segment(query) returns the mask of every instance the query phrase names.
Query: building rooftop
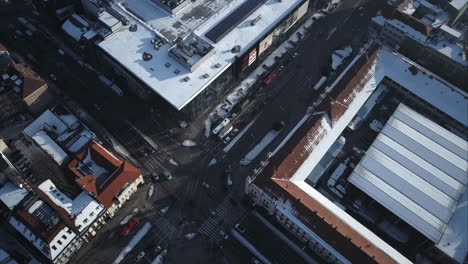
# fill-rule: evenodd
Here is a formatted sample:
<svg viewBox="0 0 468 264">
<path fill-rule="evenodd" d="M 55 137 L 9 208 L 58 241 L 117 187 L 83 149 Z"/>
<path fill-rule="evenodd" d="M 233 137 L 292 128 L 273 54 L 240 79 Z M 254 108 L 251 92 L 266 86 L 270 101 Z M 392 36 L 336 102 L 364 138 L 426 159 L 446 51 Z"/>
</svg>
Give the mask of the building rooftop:
<svg viewBox="0 0 468 264">
<path fill-rule="evenodd" d="M 70 153 L 75 153 L 91 140 L 96 138 L 95 134 L 81 124 L 78 119 L 69 112 L 64 107 L 55 107 L 54 109 L 46 111 L 23 130 L 23 133 L 32 139 L 45 151 L 53 158 L 58 165 L 62 165 L 68 158 Z"/>
<path fill-rule="evenodd" d="M 9 220 L 10 225 L 14 228 L 28 240 L 44 255 L 50 260 L 54 260 L 68 245 L 76 237 L 76 233 L 67 227 L 63 221 L 50 205 L 40 199 L 33 199 L 23 203 L 22 207 L 15 211 L 14 215 Z"/>
<path fill-rule="evenodd" d="M 361 261 L 366 256 L 383 263 L 408 263 L 408 259 L 401 254 L 323 194 L 305 181 L 373 93 L 382 81 L 398 86 L 399 91 L 415 101 L 431 106 L 431 111 L 445 121 L 458 124 L 462 127 L 466 127 L 468 123 L 467 114 L 468 106 L 466 93 L 398 54 L 377 45 L 373 45 L 363 54 L 358 55 L 332 85 L 333 89 L 316 108 L 315 113 L 310 113 L 294 132 L 285 139 L 275 151 L 268 164 L 254 179 L 254 183 L 269 193 L 283 205 L 283 210 L 297 218 L 331 245 L 345 258 L 352 262 Z M 319 221 L 324 221 L 323 225 L 317 226 Z M 358 253 L 363 255 L 358 260 Z"/>
<path fill-rule="evenodd" d="M 5 185 L 0 188 L 0 200 L 11 210 L 17 205 L 27 196 L 29 192 L 24 188 L 20 188 L 16 186 L 9 182 L 8 181 Z"/>
<path fill-rule="evenodd" d="M 108 209 L 113 203 L 113 199 L 118 195 L 120 191 L 126 188 L 127 184 L 137 179 L 142 173 L 131 164 L 125 161 L 121 161 L 101 146 L 94 143 L 89 143 L 77 153 L 75 158 L 67 166 L 76 177 L 76 182 L 85 190 L 90 193 L 102 204 Z"/>
<path fill-rule="evenodd" d="M 85 191 L 81 192 L 78 196 L 73 199 L 71 199 L 57 188 L 51 180 L 46 180 L 38 186 L 38 189 L 54 204 L 67 212 L 65 218 L 69 218 L 76 228 L 81 232 L 87 229 L 87 227 L 93 223 L 104 209 L 104 207 L 95 200 Z"/>
<path fill-rule="evenodd" d="M 400 104 L 354 170 L 348 180 L 353 184 L 433 241 L 438 243 L 447 227 L 461 197 L 465 191 L 468 180 L 466 176 L 468 155 L 468 142 L 403 104 Z M 465 244 L 468 236 L 464 236 Z M 467 229 L 462 233 L 466 234 Z"/>
<path fill-rule="evenodd" d="M 461 44 L 458 43 L 461 36 L 461 33 L 456 30 L 445 25 L 438 25 L 439 27 L 435 28 L 412 16 L 394 9 L 389 9 L 383 9 L 382 15 L 371 18 L 374 22 L 382 26 L 386 23 L 388 23 L 402 31 L 407 35 L 418 41 L 427 45 L 435 50 L 457 62 L 466 66 L 468 65 L 465 52 Z"/>
<path fill-rule="evenodd" d="M 0 92 L 5 91 L 9 88 L 13 90 L 18 94 L 20 98 L 24 99 L 45 85 L 47 83 L 41 78 L 30 68 L 23 64 L 14 64 L 12 63 L 6 71 L 2 73 L 0 81 Z"/>
<path fill-rule="evenodd" d="M 218 25 L 245 2 L 240 0 L 201 0 L 189 4 L 175 15 L 171 15 L 165 10 L 150 0 L 133 1 L 123 0 L 112 6 L 115 10 L 128 19 L 130 24 L 108 38 L 99 43 L 100 48 L 124 66 L 124 67 L 176 108 L 180 110 L 201 92 L 241 55 L 245 52 L 280 20 L 295 8 L 304 3 L 298 16 L 304 15 L 307 10 L 308 1 L 299 0 L 283 1 L 270 0 L 266 1 L 258 0 L 262 4 L 234 28 L 227 28 L 228 33 L 216 42 L 212 42 L 205 34 Z M 203 63 L 197 67 L 191 69 L 181 63 L 169 50 L 177 43 L 193 34 L 213 50 L 203 56 Z M 241 50 L 237 53 L 230 52 L 237 44 Z M 190 54 L 196 50 L 189 52 L 185 49 L 184 53 Z M 255 23 L 250 23 L 255 19 Z"/>
<path fill-rule="evenodd" d="M 449 4 L 453 7 L 458 10 L 460 10 L 465 7 L 468 3 L 468 1 L 466 0 L 450 0 L 450 3 Z"/>
</svg>

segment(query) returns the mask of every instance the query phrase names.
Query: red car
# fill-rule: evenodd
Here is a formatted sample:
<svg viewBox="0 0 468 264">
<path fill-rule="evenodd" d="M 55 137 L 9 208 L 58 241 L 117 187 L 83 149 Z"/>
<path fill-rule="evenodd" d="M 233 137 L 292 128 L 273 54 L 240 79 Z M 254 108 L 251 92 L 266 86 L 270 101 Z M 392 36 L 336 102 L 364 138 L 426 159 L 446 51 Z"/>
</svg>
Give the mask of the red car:
<svg viewBox="0 0 468 264">
<path fill-rule="evenodd" d="M 136 218 L 134 217 L 124 226 L 123 226 L 119 233 L 120 236 L 124 236 L 128 234 L 139 222 L 140 221 Z"/>
</svg>

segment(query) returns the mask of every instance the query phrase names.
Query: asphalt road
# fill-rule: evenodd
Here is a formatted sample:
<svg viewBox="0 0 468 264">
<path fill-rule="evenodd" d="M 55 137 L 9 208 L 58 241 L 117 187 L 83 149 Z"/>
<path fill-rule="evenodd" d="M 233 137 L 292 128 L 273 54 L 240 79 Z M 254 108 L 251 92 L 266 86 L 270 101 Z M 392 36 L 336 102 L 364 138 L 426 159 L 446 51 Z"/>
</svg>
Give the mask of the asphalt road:
<svg viewBox="0 0 468 264">
<path fill-rule="evenodd" d="M 41 26 L 46 28 L 55 23 L 44 17 L 33 15 L 27 6 L 15 6 L 13 14 L 4 9 L 0 21 L 0 40 L 13 50 L 25 56 L 41 76 L 49 76 L 52 72 L 56 77 L 57 93 L 64 93 L 74 99 L 88 111 L 136 157 L 145 171 L 149 173 L 159 173 L 167 169 L 174 172 L 174 181 L 154 184 L 157 193 L 150 203 L 145 202 L 144 196 L 147 188 L 142 188 L 133 202 L 125 206 L 119 216 L 112 220 L 109 224 L 88 247 L 93 249 L 79 254 L 90 261 L 98 259 L 104 263 L 112 260 L 129 239 L 116 237 L 121 219 L 136 206 L 142 209 L 137 218 L 150 221 L 159 227 L 153 229 L 130 255 L 126 261 L 131 264 L 140 250 L 151 251 L 148 247 L 155 240 L 169 247 L 168 263 L 220 263 L 224 261 L 231 263 L 243 263 L 251 257 L 247 252 L 236 254 L 237 245 L 231 238 L 226 241 L 220 240 L 219 230 L 227 230 L 248 211 L 239 200 L 244 191 L 244 180 L 260 160 L 281 141 L 304 115 L 308 106 L 315 100 L 320 92 L 311 89 L 322 75 L 330 72 L 331 54 L 334 50 L 350 44 L 356 52 L 364 40 L 370 19 L 383 1 L 367 1 L 345 0 L 334 12 L 319 22 L 313 25 L 309 36 L 305 36 L 297 48 L 298 57 L 288 59 L 289 63 L 259 95 L 255 103 L 258 109 L 257 120 L 235 146 L 226 154 L 220 151 L 224 145 L 214 139 L 204 141 L 198 147 L 191 149 L 179 145 L 182 139 L 170 131 L 178 131 L 176 121 L 167 123 L 157 117 L 164 114 L 151 112 L 148 104 L 129 94 L 119 98 L 98 80 L 98 74 L 78 61 L 76 56 L 61 55 L 56 51 L 68 43 L 56 25 L 45 33 Z M 280 134 L 250 166 L 241 167 L 238 162 L 270 130 L 273 122 L 283 121 L 285 125 Z M 14 33 L 19 25 L 15 17 L 22 14 L 40 27 L 34 38 Z M 129 121 L 158 144 L 159 149 L 155 149 L 130 126 Z M 182 235 L 202 230 L 206 233 L 194 240 L 185 240 Z M 230 166 L 233 185 L 228 187 L 225 171 Z M 158 213 L 161 206 L 171 206 L 165 216 Z M 219 162 L 211 167 L 207 165 L 214 158 Z M 180 166 L 170 163 L 172 157 Z M 147 260 L 154 256 L 154 252 L 149 254 Z M 226 245 L 221 251 L 218 245 Z M 229 200 L 235 200 L 236 206 Z M 192 252 L 187 255 L 180 252 Z M 74 258 L 76 262 L 84 260 Z"/>
</svg>

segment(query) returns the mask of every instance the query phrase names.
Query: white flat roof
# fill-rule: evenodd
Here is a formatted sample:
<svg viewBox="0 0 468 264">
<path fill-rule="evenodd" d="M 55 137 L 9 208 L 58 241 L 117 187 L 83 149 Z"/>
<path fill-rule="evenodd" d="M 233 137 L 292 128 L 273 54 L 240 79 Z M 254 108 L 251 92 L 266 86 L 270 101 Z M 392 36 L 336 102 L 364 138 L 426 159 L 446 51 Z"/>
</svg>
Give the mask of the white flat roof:
<svg viewBox="0 0 468 264">
<path fill-rule="evenodd" d="M 442 236 L 450 220 L 459 199 L 465 191 L 468 180 L 466 173 L 467 169 L 468 145 L 467 141 L 459 137 L 408 107 L 400 104 L 366 153 L 366 155 L 357 166 L 348 180 L 360 189 L 433 241 L 437 243 Z"/>
<path fill-rule="evenodd" d="M 129 20 L 131 24 L 138 24 L 137 32 L 130 32 L 128 26 L 98 44 L 102 49 L 177 109 L 181 109 L 200 93 L 228 67 L 235 61 L 235 57 L 244 53 L 270 29 L 290 12 L 301 4 L 304 0 L 292 0 L 286 1 L 268 0 L 247 18 L 217 43 L 213 43 L 203 36 L 204 34 L 244 2 L 246 0 L 203 0 L 192 3 L 175 15 L 170 15 L 165 11 L 149 0 L 130 1 L 124 0 L 115 5 L 115 9 Z M 168 51 L 172 44 L 165 44 L 156 51 L 150 41 L 158 34 L 169 40 L 175 39 L 179 35 L 187 34 L 193 32 L 213 46 L 214 52 L 202 65 L 192 72 L 180 64 L 173 58 L 169 56 Z M 152 54 L 153 58 L 148 61 L 143 61 L 142 56 L 144 52 Z M 236 45 L 241 45 L 240 53 L 235 54 L 230 51 Z M 261 14 L 261 19 L 252 27 L 249 22 Z M 191 78 L 187 82 L 182 80 L 186 77 Z M 138 13 L 139 19 L 131 13 Z M 203 74 L 208 74 L 209 78 L 204 78 Z M 166 67 L 167 62 L 172 66 Z M 221 67 L 214 67 L 217 63 Z M 303 4 L 308 5 L 308 0 Z M 174 73 L 176 69 L 179 73 Z"/>
</svg>

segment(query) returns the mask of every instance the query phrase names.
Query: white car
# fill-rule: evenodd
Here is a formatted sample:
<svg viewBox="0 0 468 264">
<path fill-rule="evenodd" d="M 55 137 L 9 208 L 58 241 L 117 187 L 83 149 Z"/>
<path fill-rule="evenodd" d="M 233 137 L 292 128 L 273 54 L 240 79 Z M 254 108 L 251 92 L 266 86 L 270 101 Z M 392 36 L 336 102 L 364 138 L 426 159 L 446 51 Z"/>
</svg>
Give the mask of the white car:
<svg viewBox="0 0 468 264">
<path fill-rule="evenodd" d="M 159 179 L 159 175 L 157 173 L 154 173 L 153 175 L 152 173 L 152 177 L 154 181 L 158 181 Z"/>
</svg>

